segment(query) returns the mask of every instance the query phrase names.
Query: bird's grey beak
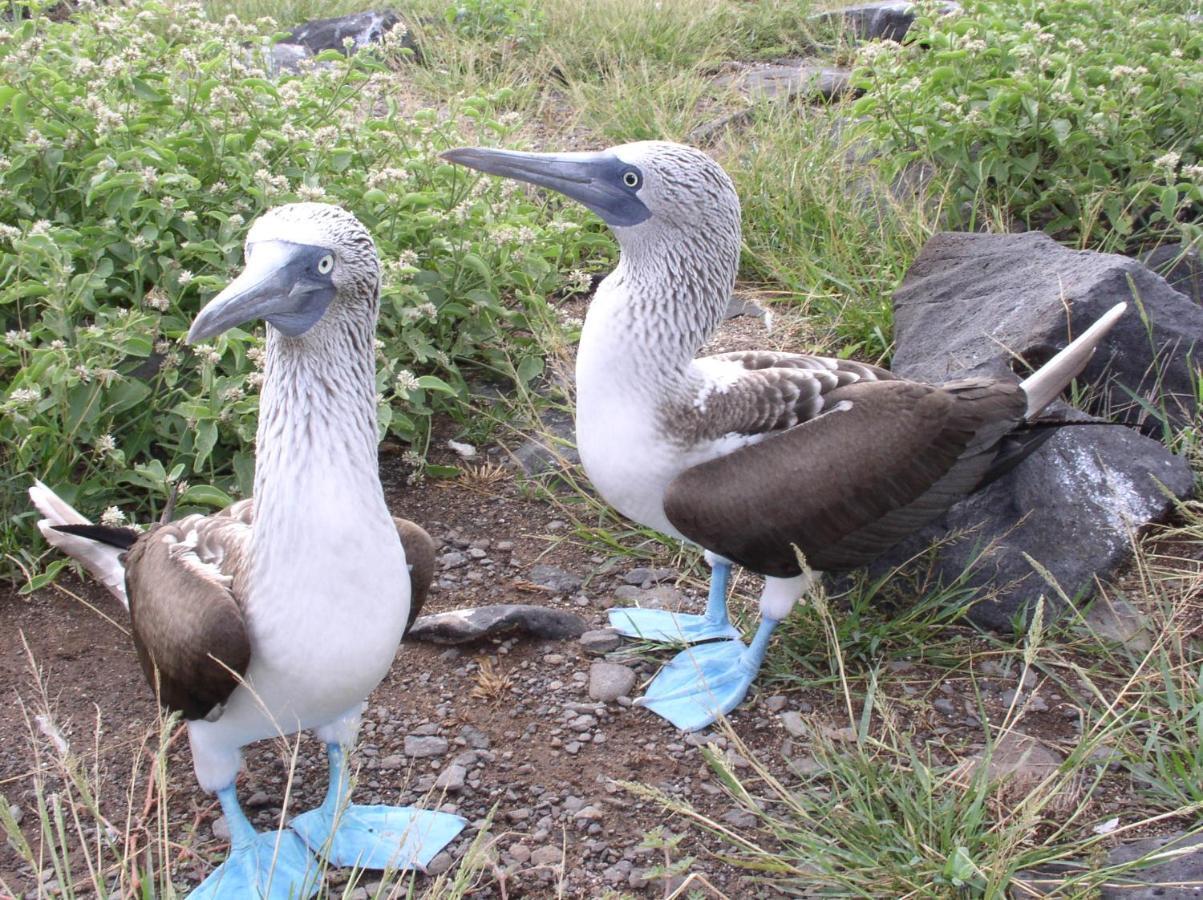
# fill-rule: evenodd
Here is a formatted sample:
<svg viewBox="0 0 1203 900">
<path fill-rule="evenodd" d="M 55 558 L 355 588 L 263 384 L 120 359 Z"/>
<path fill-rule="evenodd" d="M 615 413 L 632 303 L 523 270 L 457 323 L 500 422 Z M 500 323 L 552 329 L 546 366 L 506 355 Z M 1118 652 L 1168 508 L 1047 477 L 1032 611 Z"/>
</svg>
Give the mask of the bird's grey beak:
<svg viewBox="0 0 1203 900">
<path fill-rule="evenodd" d="M 522 181 L 554 190 L 580 202 L 598 215 L 611 226 L 635 226 L 650 217 L 651 211 L 639 200 L 635 189 L 623 185 L 623 173 L 630 170 L 631 166 L 610 152 L 529 153 L 480 148 L 460 148 L 442 152 L 442 158 L 480 171 Z"/>
<path fill-rule="evenodd" d="M 318 267 L 331 252 L 326 248 L 268 239 L 248 246 L 246 268 L 237 278 L 208 303 L 193 322 L 187 337 L 188 344 L 202 341 L 255 319 L 264 319 L 286 335 L 294 337 L 304 333 L 321 318 L 336 292 L 328 267 L 324 273 Z"/>
</svg>

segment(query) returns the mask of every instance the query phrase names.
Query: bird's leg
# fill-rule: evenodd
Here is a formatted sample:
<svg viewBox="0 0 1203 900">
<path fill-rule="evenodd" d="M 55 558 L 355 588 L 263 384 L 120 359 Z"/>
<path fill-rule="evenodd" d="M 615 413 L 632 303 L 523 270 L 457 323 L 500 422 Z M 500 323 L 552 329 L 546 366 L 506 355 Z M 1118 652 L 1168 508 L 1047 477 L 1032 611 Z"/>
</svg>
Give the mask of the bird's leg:
<svg viewBox="0 0 1203 900">
<path fill-rule="evenodd" d="M 333 865 L 354 866 L 365 869 L 400 869 L 422 868 L 460 832 L 466 823 L 460 816 L 408 807 L 394 807 L 382 805 L 364 806 L 348 804 L 350 789 L 342 744 L 330 741 L 327 745 L 331 781 L 322 805 L 295 818 L 290 824 L 309 847 Z"/>
<path fill-rule="evenodd" d="M 670 612 L 663 610 L 635 608 L 616 608 L 608 611 L 611 626 L 625 636 L 665 643 L 692 643 L 720 639 L 738 639 L 740 632 L 730 624 L 727 608 L 727 594 L 731 562 L 706 550 L 705 557 L 712 570 L 706 609 L 703 615 Z"/>
<path fill-rule="evenodd" d="M 675 656 L 653 680 L 646 694 L 636 702 L 650 709 L 685 731 L 701 730 L 735 708 L 744 698 L 763 663 L 773 631 L 812 582 L 810 572 L 788 579 L 768 578 L 760 603 L 762 618 L 750 645 L 746 646 L 739 640 L 722 641 L 688 649 Z"/>
<path fill-rule="evenodd" d="M 237 799 L 236 786 L 232 783 L 217 793 L 231 836 L 231 850 L 228 858 L 189 896 L 198 900 L 239 900 L 244 897 L 259 900 L 280 900 L 308 897 L 317 893 L 321 875 L 320 868 L 301 840 L 290 831 L 257 832 L 244 814 Z"/>
</svg>

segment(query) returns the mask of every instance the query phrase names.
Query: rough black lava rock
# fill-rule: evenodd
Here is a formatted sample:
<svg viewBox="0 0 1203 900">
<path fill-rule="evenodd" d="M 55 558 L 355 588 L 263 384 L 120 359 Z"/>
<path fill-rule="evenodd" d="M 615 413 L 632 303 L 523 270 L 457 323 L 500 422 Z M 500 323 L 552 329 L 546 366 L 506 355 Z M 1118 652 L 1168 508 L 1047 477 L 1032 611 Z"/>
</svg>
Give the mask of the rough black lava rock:
<svg viewBox="0 0 1203 900">
<path fill-rule="evenodd" d="M 1005 630 L 1027 617 L 1039 596 L 1055 609 L 1063 603 L 1032 560 L 1045 569 L 1071 601 L 1091 594 L 1097 578 L 1110 574 L 1129 557 L 1132 537 L 1143 525 L 1166 518 L 1176 498 L 1189 497 L 1195 480 L 1187 461 L 1132 428 L 1068 414 L 1079 423 L 1063 428 L 1013 470 L 954 506 L 942 519 L 893 550 L 872 567 L 879 572 L 904 561 L 942 537 L 935 566 L 946 585 L 965 573 L 966 585 L 984 589 L 968 616 L 983 626 Z M 970 374 L 1015 378 L 1009 359 L 1011 351 L 1036 364 L 1046 360 L 1065 344 L 1067 307 L 1075 335 L 1116 302 L 1131 298 L 1129 283 L 1137 285 L 1154 333 L 1182 337 L 1194 315 L 1200 316 L 1197 334 L 1203 334 L 1203 312 L 1138 262 L 1123 257 L 1065 250 L 1041 234 L 1009 235 L 940 234 L 930 240 L 894 297 L 897 347 L 892 370 L 905 377 L 934 383 Z M 1116 378 L 1130 378 L 1152 359 L 1146 326 L 1133 310 L 1111 332 L 1083 378 L 1088 384 L 1103 377 L 1109 363 Z M 1167 353 L 1167 370 L 1185 378 L 1187 362 Z M 1146 387 L 1151 402 L 1162 402 L 1151 386 Z"/>
<path fill-rule="evenodd" d="M 1040 232 L 1011 235 L 940 233 L 927 242 L 893 299 L 897 348 L 892 368 L 907 377 L 937 382 L 961 375 L 1005 376 L 1038 367 L 1113 305 L 1124 300 L 1134 305 L 1108 336 L 1079 380 L 1100 392 L 1092 411 L 1106 410 L 1109 417 L 1155 429 L 1161 412 L 1174 423 L 1189 421 L 1196 407 L 1195 385 L 1203 355 L 1203 309 L 1136 260 L 1120 255 L 1066 249 Z"/>
<path fill-rule="evenodd" d="M 842 24 L 843 28 L 850 36 L 863 41 L 877 39 L 901 41 L 915 20 L 914 5 L 906 0 L 883 0 L 881 1 L 822 12 L 811 16 L 812 22 Z M 944 15 L 960 12 L 961 6 L 953 1 L 940 4 L 940 13 Z"/>
<path fill-rule="evenodd" d="M 394 10 L 366 11 L 342 16 L 310 21 L 294 28 L 287 37 L 271 48 L 271 62 L 275 71 L 297 71 L 301 62 L 323 51 L 332 49 L 344 54 L 357 52 L 365 47 L 382 41 L 384 36 L 403 21 Z M 401 40 L 401 47 L 411 50 L 415 59 L 420 61 L 421 52 L 408 28 Z M 345 44 L 348 38 L 353 42 L 349 48 Z"/>
</svg>

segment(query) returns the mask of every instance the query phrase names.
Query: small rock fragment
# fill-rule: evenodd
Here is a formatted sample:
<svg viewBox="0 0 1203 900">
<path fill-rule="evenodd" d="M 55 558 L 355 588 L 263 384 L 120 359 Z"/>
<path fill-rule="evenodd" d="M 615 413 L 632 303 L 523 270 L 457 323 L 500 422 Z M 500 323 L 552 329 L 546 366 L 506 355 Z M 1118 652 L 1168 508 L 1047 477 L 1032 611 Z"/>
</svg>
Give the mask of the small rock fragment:
<svg viewBox="0 0 1203 900">
<path fill-rule="evenodd" d="M 593 699 L 605 702 L 613 701 L 622 696 L 628 695 L 636 683 L 636 673 L 628 667 L 612 663 L 599 661 L 592 664 L 589 675 L 589 696 Z"/>
</svg>

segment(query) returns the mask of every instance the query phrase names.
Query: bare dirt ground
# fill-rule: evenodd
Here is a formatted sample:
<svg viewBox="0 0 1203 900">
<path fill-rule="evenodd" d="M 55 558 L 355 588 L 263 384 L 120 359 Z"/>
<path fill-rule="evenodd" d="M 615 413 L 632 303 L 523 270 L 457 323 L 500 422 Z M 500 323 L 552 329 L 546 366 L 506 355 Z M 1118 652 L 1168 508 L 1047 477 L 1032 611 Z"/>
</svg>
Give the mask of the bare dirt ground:
<svg viewBox="0 0 1203 900">
<path fill-rule="evenodd" d="M 492 810 L 490 866 L 475 897 L 599 897 L 609 891 L 666 897 L 680 882 L 648 878 L 647 868 L 665 862 L 662 853 L 639 849 L 646 832 L 658 826 L 680 833 L 687 825 L 617 783 L 633 780 L 689 800 L 711 819 L 748 832 L 756 821 L 730 799 L 703 760 L 699 746 L 710 740 L 743 772 L 751 774 L 720 733 L 686 736 L 627 699 L 601 704 L 588 696 L 592 656 L 579 641 L 541 641 L 517 637 L 450 648 L 406 640 L 389 675 L 371 696 L 354 762 L 359 768 L 357 802 L 420 803 L 460 813 L 472 824 L 433 866 L 434 874 L 455 865 Z M 46 739 L 29 719 L 38 711 L 37 664 L 62 735 L 102 783 L 101 806 L 115 828 L 146 847 L 162 827 L 147 781 L 160 719 L 123 626 L 126 611 L 102 589 L 69 576 L 54 587 L 23 597 L 8 589 L 0 593 L 0 794 L 20 813 L 27 838 L 36 847 L 38 815 L 31 776 Z M 616 594 L 650 590 L 696 611 L 705 596 L 701 580 L 678 581 L 671 569 L 642 578 L 630 571 L 670 566 L 668 554 L 650 560 L 616 555 L 574 539 L 561 509 L 539 498 L 514 472 L 409 486 L 395 454 L 381 457 L 386 491 L 393 511 L 423 524 L 440 545 L 439 573 L 425 613 L 513 602 L 571 610 L 591 629 L 602 628 Z M 993 720 L 1004 717 L 1015 680 L 984 665 L 960 679 L 934 679 L 921 666 L 891 665 L 893 701 L 917 743 L 951 759 L 968 754 L 984 742 L 979 703 Z M 731 722 L 751 750 L 785 783 L 797 783 L 815 768 L 796 722 L 838 738 L 849 723 L 838 689 L 762 682 Z M 186 738 L 177 733 L 169 752 L 165 830 L 176 846 L 173 879 L 179 887 L 194 887 L 227 852 L 218 803 L 195 786 Z M 319 804 L 326 787 L 326 764 L 320 743 L 308 736 L 296 745 L 266 742 L 250 747 L 238 789 L 259 828 L 278 824 L 295 750 L 289 815 Z M 692 828 L 672 857 L 696 856 L 690 870 L 707 878 L 690 884 L 709 896 L 752 897 L 776 893 L 721 858 L 718 839 Z M 1024 724 L 1048 746 L 1073 746 L 1079 719 L 1076 704 L 1053 687 L 1027 686 L 1045 698 Z M 767 337 L 760 319 L 742 318 L 729 321 L 709 351 L 760 345 L 806 345 L 787 321 Z M 0 849 L 0 885 L 35 896 L 53 886 L 54 870 L 31 871 L 6 846 Z M 567 589 L 539 587 L 535 566 L 549 566 L 570 577 Z M 634 695 L 655 672 L 655 658 L 625 658 L 639 676 Z M 743 579 L 736 605 L 754 610 L 755 579 Z M 424 742 L 430 755 L 406 754 L 406 737 L 445 739 Z M 477 462 L 507 463 L 506 452 L 491 446 Z M 982 646 L 966 636 L 966 655 Z M 331 872 L 327 879 L 336 887 L 345 873 Z M 970 711 L 963 698 L 980 691 Z"/>
</svg>

